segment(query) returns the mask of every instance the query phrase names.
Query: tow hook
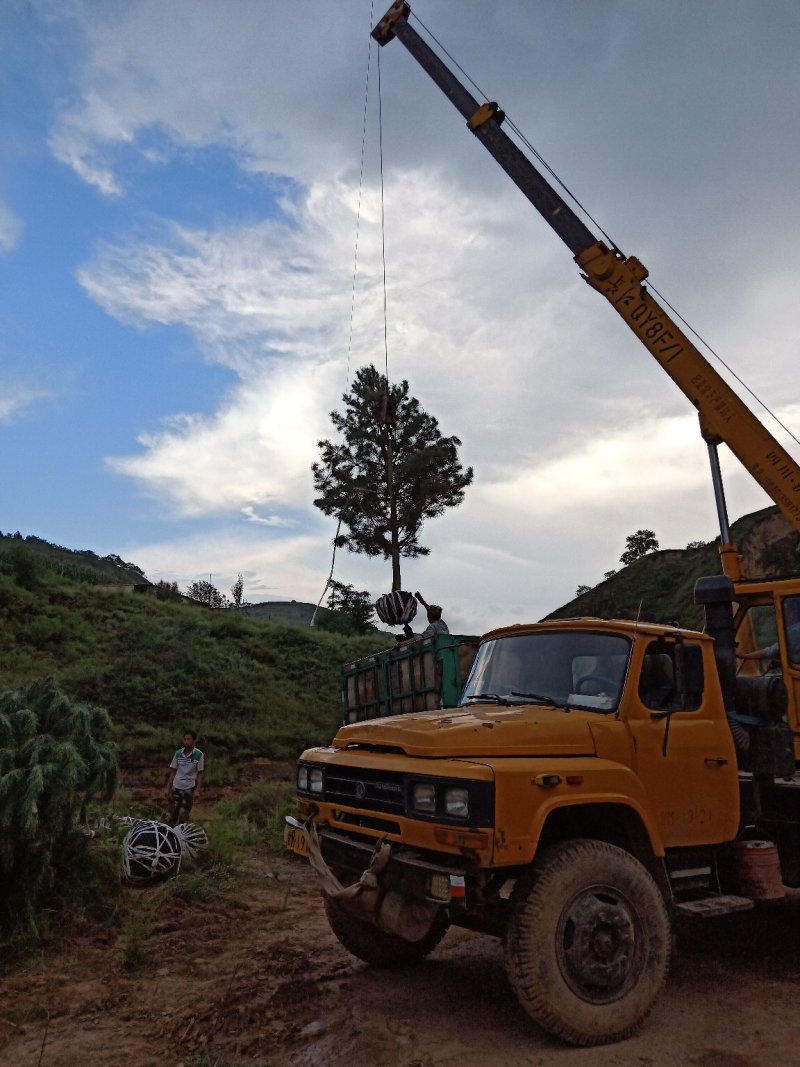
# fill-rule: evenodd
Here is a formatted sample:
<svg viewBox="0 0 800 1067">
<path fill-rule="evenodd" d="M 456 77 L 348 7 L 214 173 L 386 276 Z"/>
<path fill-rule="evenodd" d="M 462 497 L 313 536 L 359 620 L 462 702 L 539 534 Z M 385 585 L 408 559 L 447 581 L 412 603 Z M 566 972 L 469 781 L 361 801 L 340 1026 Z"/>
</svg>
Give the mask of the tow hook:
<svg viewBox="0 0 800 1067">
<path fill-rule="evenodd" d="M 323 857 L 318 832 L 312 818 L 303 825 L 309 849 L 309 862 L 320 878 L 323 895 L 349 913 L 390 933 L 409 941 L 419 941 L 429 932 L 439 906 L 432 902 L 408 898 L 397 892 L 381 887 L 381 877 L 391 856 L 391 845 L 383 839 L 377 842 L 368 865 L 357 881 L 344 887 Z"/>
</svg>

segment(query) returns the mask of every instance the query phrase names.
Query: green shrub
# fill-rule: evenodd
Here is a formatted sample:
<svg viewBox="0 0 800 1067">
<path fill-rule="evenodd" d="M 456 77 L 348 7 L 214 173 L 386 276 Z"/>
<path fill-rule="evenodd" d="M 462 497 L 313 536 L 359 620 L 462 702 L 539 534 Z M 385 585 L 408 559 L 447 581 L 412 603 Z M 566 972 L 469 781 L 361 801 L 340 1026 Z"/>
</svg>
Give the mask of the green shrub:
<svg viewBox="0 0 800 1067">
<path fill-rule="evenodd" d="M 280 851 L 283 847 L 283 836 L 284 818 L 286 814 L 294 814 L 296 809 L 296 796 L 293 784 L 285 782 L 264 781 L 258 783 L 247 793 L 240 797 L 220 802 L 217 806 L 218 810 L 231 816 L 243 818 L 263 832 L 267 846 L 274 851 Z"/>
<path fill-rule="evenodd" d="M 33 935 L 37 934 L 36 910 L 45 894 L 55 896 L 84 872 L 89 841 L 76 826 L 89 800 L 98 790 L 110 798 L 116 781 L 116 756 L 110 719 L 104 709 L 70 702 L 49 678 L 0 694 L 0 923 L 7 932 L 24 930 Z"/>
</svg>

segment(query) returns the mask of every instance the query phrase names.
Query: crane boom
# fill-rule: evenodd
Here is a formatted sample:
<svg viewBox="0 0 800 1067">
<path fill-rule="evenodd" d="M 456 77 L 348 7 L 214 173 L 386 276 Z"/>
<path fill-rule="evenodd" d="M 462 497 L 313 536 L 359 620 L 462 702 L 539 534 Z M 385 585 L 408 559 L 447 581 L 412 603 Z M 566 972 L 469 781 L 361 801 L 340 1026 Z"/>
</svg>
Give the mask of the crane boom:
<svg viewBox="0 0 800 1067">
<path fill-rule="evenodd" d="M 724 442 L 800 533 L 800 467 L 710 364 L 643 284 L 649 272 L 635 257 L 628 257 L 598 239 L 502 128 L 504 116 L 496 103 L 479 103 L 408 22 L 411 7 L 403 0 L 396 0 L 371 33 L 381 47 L 396 37 L 431 77 L 467 121 L 467 125 L 571 251 L 588 284 L 605 297 L 664 370 L 698 410 L 702 433 L 712 450 L 718 442 Z M 736 548 L 723 545 L 723 565 L 732 578 L 739 578 Z M 717 494 L 724 541 L 728 540 L 723 511 Z"/>
</svg>

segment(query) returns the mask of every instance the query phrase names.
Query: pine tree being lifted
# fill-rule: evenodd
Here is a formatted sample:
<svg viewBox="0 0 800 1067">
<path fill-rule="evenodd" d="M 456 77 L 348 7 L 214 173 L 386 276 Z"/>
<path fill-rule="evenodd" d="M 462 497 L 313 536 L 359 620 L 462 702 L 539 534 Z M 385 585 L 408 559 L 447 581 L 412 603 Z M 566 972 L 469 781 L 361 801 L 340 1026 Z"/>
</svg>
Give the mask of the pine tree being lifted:
<svg viewBox="0 0 800 1067">
<path fill-rule="evenodd" d="M 339 518 L 346 530 L 338 534 L 335 544 L 371 556 L 381 556 L 392 561 L 392 591 L 401 590 L 400 558 L 429 555 L 429 549 L 418 542 L 423 522 L 462 502 L 465 488 L 473 481 L 472 467 L 464 469 L 458 459 L 459 438 L 442 436 L 436 419 L 423 410 L 417 400 L 409 395 L 408 381 L 393 385 L 371 365 L 358 370 L 350 392 L 343 395 L 346 413 L 331 412 L 331 421 L 342 437 L 338 442 L 318 441 L 322 460 L 313 465 L 314 487 L 319 495 L 313 503 L 327 515 Z"/>
</svg>

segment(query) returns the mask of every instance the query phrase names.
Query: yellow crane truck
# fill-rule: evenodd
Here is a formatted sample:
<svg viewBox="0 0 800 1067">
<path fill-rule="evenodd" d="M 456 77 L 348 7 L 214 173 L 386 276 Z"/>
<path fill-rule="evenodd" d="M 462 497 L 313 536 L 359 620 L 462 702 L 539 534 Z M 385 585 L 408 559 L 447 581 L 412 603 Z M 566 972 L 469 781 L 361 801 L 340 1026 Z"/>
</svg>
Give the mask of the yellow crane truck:
<svg viewBox="0 0 800 1067">
<path fill-rule="evenodd" d="M 582 618 L 504 627 L 483 636 L 458 706 L 353 722 L 340 728 L 330 746 L 305 750 L 297 765 L 298 817 L 287 817 L 286 843 L 318 872 L 331 929 L 351 954 L 377 967 L 406 964 L 427 956 L 452 924 L 503 938 L 508 977 L 523 1008 L 546 1030 L 572 1044 L 592 1046 L 631 1035 L 651 1010 L 669 969 L 672 919 L 681 912 L 706 917 L 752 908 L 754 898 L 773 898 L 800 884 L 800 781 L 795 775 L 800 733 L 800 578 L 770 580 L 744 577 L 740 555 L 731 544 L 716 448 L 723 441 L 800 530 L 800 470 L 647 291 L 642 264 L 598 240 L 505 133 L 497 104 L 477 102 L 409 24 L 409 6 L 396 2 L 372 32 L 379 45 L 398 38 L 454 103 L 471 129 L 570 249 L 586 281 L 606 298 L 697 408 L 708 447 L 721 530 L 722 574 L 698 580 L 694 595 L 706 613 L 703 633 L 649 623 Z M 744 659 L 737 674 L 737 655 L 767 647 L 781 670 L 760 673 L 757 659 Z"/>
</svg>

